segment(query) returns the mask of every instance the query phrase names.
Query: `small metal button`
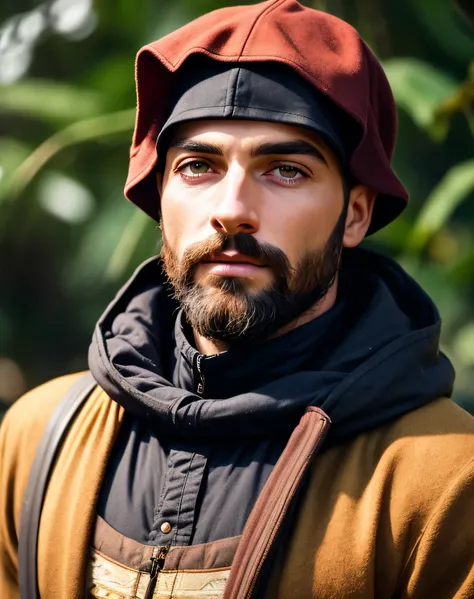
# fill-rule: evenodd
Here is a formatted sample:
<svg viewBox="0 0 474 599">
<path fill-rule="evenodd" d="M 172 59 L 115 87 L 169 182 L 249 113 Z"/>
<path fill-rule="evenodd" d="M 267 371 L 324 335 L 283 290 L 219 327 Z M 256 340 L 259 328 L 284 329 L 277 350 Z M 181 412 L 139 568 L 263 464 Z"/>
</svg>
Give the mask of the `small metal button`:
<svg viewBox="0 0 474 599">
<path fill-rule="evenodd" d="M 167 534 L 171 531 L 172 527 L 170 523 L 168 522 L 163 522 L 160 528 L 162 533 Z"/>
</svg>

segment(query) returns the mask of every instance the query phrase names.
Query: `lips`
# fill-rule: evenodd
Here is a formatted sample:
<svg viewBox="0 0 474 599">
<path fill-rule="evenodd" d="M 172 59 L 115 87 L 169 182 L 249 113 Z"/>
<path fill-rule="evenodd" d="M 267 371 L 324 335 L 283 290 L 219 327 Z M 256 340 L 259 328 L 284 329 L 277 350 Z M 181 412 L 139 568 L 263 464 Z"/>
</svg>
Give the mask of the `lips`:
<svg viewBox="0 0 474 599">
<path fill-rule="evenodd" d="M 206 263 L 221 264 L 242 264 L 256 266 L 261 268 L 267 266 L 263 264 L 258 260 L 250 257 L 246 255 L 240 253 L 236 251 L 225 251 L 218 254 L 214 254 L 208 258 L 201 261 Z"/>
<path fill-rule="evenodd" d="M 268 266 L 255 259 L 235 251 L 230 250 L 211 255 L 209 258 L 202 260 L 202 263 L 208 265 L 208 274 L 217 275 L 227 277 L 235 277 L 252 278 L 258 275 L 259 271 Z"/>
</svg>

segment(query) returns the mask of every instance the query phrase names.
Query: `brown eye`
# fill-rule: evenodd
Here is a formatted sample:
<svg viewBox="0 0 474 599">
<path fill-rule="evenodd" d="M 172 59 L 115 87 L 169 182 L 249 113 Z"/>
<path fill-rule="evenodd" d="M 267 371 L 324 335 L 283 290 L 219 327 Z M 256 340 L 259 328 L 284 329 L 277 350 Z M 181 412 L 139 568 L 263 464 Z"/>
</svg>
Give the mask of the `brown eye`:
<svg viewBox="0 0 474 599">
<path fill-rule="evenodd" d="M 271 175 L 281 184 L 289 186 L 290 185 L 296 185 L 301 183 L 309 177 L 303 170 L 291 164 L 281 164 L 276 166 L 266 173 L 267 175 Z"/>
<path fill-rule="evenodd" d="M 294 167 L 287 165 L 286 166 L 282 166 L 278 167 L 280 174 L 283 178 L 287 178 L 292 179 L 296 177 L 301 171 L 298 169 Z"/>
<path fill-rule="evenodd" d="M 206 163 L 195 161 L 196 162 L 189 163 L 185 166 L 189 168 L 189 169 L 192 174 L 197 175 L 204 174 L 208 171 L 209 167 Z"/>
</svg>

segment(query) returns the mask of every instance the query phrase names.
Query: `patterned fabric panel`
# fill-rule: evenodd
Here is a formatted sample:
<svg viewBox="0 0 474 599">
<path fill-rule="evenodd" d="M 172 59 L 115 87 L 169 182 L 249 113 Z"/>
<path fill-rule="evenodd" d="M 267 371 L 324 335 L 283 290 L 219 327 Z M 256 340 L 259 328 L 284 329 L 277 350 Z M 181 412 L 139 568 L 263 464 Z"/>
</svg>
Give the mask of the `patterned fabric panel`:
<svg viewBox="0 0 474 599">
<path fill-rule="evenodd" d="M 144 599 L 150 576 L 148 572 L 136 570 L 125 566 L 106 557 L 97 551 L 93 549 L 88 576 L 87 587 L 91 597 L 103 599 Z M 205 570 L 163 570 L 159 575 L 152 599 L 222 599 L 230 571 L 230 567 Z"/>
</svg>

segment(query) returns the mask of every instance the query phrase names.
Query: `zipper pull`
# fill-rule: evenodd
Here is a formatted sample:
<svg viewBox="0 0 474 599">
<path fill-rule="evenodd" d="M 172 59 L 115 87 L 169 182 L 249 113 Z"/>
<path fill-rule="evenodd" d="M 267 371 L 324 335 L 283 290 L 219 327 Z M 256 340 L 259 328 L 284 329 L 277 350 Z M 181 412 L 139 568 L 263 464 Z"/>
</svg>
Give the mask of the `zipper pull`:
<svg viewBox="0 0 474 599">
<path fill-rule="evenodd" d="M 155 547 L 152 555 L 150 559 L 152 563 L 150 573 L 150 579 L 145 592 L 144 599 L 152 599 L 156 585 L 159 573 L 163 568 L 166 556 L 169 550 L 169 547 Z"/>
<path fill-rule="evenodd" d="M 205 387 L 205 379 L 204 375 L 202 371 L 202 367 L 201 363 L 204 356 L 201 354 L 197 354 L 196 359 L 196 368 L 198 375 L 199 379 L 196 390 L 199 395 L 203 396 Z"/>
</svg>

